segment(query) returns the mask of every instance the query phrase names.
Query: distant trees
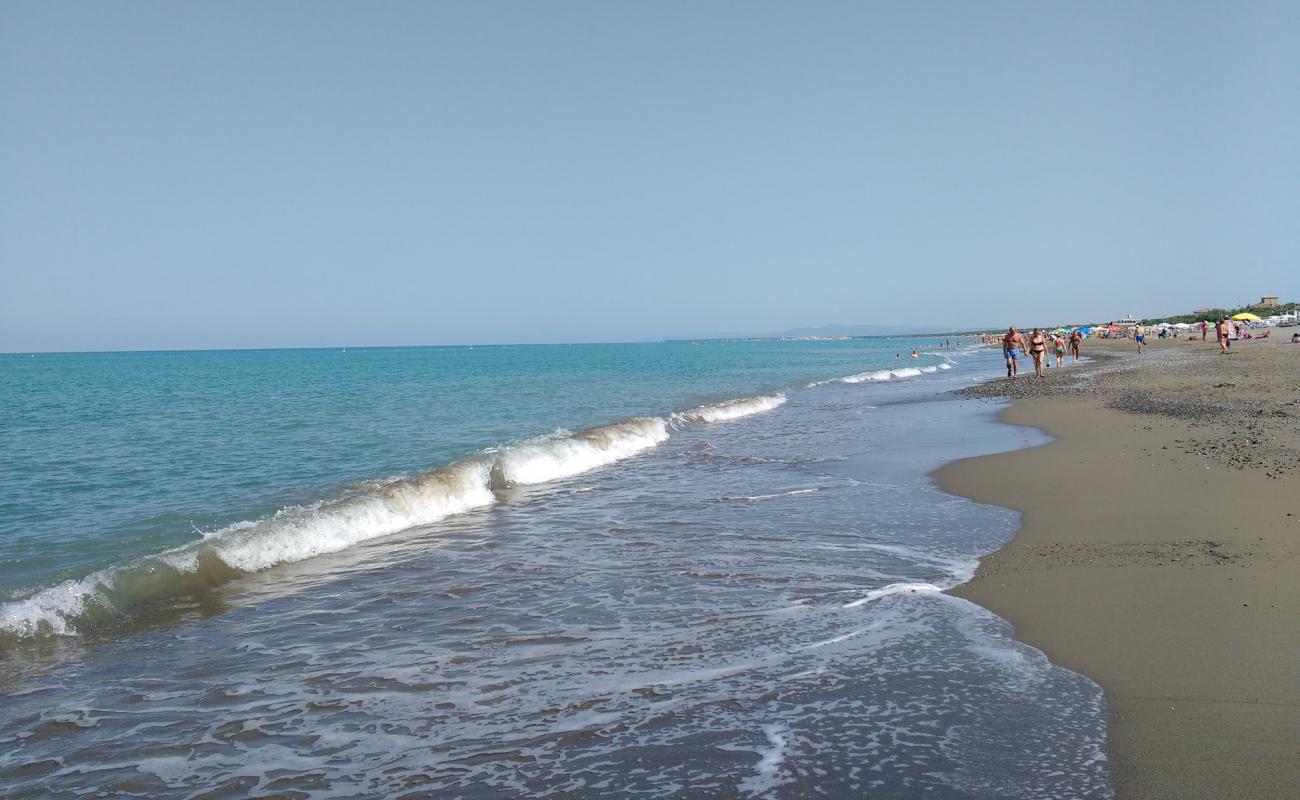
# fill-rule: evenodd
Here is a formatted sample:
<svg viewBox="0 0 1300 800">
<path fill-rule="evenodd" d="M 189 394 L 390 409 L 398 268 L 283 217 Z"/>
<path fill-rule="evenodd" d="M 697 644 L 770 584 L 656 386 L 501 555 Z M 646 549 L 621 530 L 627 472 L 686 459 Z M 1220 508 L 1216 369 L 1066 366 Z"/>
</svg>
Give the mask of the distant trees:
<svg viewBox="0 0 1300 800">
<path fill-rule="evenodd" d="M 1184 322 L 1193 323 L 1203 320 L 1218 320 L 1225 316 L 1229 317 L 1243 312 L 1254 313 L 1262 317 L 1271 314 L 1278 314 L 1295 311 L 1297 304 L 1293 302 L 1280 304 L 1277 308 L 1261 309 L 1251 306 L 1244 306 L 1240 308 L 1211 308 L 1200 312 L 1156 317 L 1141 320 L 1143 324 L 1148 325 L 1162 321 L 1172 323 Z"/>
</svg>

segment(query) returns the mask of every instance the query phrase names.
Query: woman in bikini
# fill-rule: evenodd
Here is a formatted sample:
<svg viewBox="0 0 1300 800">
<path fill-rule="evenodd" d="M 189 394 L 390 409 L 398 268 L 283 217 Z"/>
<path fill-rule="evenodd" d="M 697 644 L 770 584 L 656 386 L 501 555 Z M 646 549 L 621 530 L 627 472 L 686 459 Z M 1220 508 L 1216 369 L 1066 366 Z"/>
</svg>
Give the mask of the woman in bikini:
<svg viewBox="0 0 1300 800">
<path fill-rule="evenodd" d="M 1083 337 L 1081 332 L 1077 328 L 1070 334 L 1069 343 L 1073 361 L 1078 362 L 1080 353 L 1080 345 Z"/>
<path fill-rule="evenodd" d="M 1033 361 L 1036 375 L 1040 377 L 1044 376 L 1044 364 L 1047 347 L 1045 337 L 1039 329 L 1035 328 L 1029 340 L 1029 349 L 1031 357 Z"/>
<path fill-rule="evenodd" d="M 1059 368 L 1062 364 L 1065 354 L 1065 349 L 1066 345 L 1065 340 L 1060 334 L 1054 334 L 1053 338 L 1055 361 L 1055 366 Z"/>
</svg>

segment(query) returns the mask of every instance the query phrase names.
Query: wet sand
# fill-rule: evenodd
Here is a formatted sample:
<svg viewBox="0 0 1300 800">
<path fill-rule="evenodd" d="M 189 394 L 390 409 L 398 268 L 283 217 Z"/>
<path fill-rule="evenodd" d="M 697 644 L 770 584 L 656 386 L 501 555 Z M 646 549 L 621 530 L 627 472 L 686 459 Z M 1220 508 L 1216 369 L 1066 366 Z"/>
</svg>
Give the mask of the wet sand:
<svg viewBox="0 0 1300 800">
<path fill-rule="evenodd" d="M 1043 429 L 1056 439 L 1044 447 L 956 462 L 935 473 L 945 490 L 1023 512 L 1023 527 L 1013 541 L 983 562 L 975 579 L 953 592 L 983 605 L 1015 624 L 1018 638 L 1045 651 L 1057 663 L 1091 677 L 1103 687 L 1110 705 L 1109 748 L 1118 798 L 1292 798 L 1300 791 L 1300 491 L 1300 347 L 1275 340 L 1234 344 L 1232 356 L 1219 356 L 1215 343 L 1157 342 L 1140 358 L 1131 343 L 1087 343 L 1084 349 L 1100 356 L 1094 365 L 1049 372 L 1049 378 L 991 382 L 970 393 L 1019 397 L 1002 419 Z"/>
</svg>

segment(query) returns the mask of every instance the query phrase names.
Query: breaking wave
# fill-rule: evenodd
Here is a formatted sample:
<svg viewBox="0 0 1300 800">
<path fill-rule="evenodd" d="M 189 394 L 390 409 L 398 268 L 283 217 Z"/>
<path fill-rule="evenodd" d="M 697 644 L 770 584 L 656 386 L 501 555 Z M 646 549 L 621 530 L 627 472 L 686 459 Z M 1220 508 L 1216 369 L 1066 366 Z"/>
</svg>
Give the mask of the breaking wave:
<svg viewBox="0 0 1300 800">
<path fill-rule="evenodd" d="M 738 399 L 710 405 L 704 405 L 683 413 L 677 414 L 675 418 L 689 422 L 708 423 L 727 421 L 771 410 L 785 403 L 787 399 L 783 394 Z"/>
<path fill-rule="evenodd" d="M 555 435 L 531 440 L 502 449 L 497 456 L 491 472 L 493 485 L 499 488 L 518 485 L 534 485 L 578 474 L 625 459 L 660 443 L 669 437 L 667 423 L 661 418 L 637 418 L 626 422 L 595 428 L 573 435 L 561 431 Z"/>
<path fill-rule="evenodd" d="M 914 377 L 923 374 L 922 369 L 915 367 L 905 367 L 891 370 L 880 370 L 855 374 L 839 378 L 838 381 L 843 383 L 854 384 L 866 382 L 875 382 Z"/>
<path fill-rule="evenodd" d="M 415 477 L 392 480 L 372 490 L 326 502 L 286 508 L 265 519 L 240 522 L 203 535 L 202 539 L 120 566 L 112 567 L 41 590 L 32 596 L 0 605 L 0 633 L 23 638 L 45 634 L 70 635 L 98 625 L 126 622 L 143 607 L 221 584 L 237 576 L 342 550 L 362 542 L 439 521 L 453 515 L 495 504 L 497 490 L 512 486 L 537 484 L 571 476 L 636 455 L 668 438 L 668 424 L 661 418 L 637 418 L 572 434 L 562 432 L 500 448 Z"/>
</svg>

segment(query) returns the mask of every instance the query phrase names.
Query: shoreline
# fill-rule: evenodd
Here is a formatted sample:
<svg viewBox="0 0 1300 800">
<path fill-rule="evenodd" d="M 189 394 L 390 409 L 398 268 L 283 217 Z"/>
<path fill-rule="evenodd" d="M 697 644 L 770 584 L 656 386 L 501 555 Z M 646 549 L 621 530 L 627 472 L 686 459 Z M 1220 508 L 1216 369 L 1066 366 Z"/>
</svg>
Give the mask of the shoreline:
<svg viewBox="0 0 1300 800">
<path fill-rule="evenodd" d="M 947 492 L 1020 511 L 1022 526 L 1010 543 L 982 560 L 973 580 L 949 591 L 989 609 L 1014 624 L 1017 638 L 1045 652 L 1054 662 L 1100 683 L 1110 706 L 1108 744 L 1117 798 L 1290 797 L 1300 782 L 1295 742 L 1300 742 L 1300 637 L 1296 620 L 1300 620 L 1300 502 L 1292 491 L 1300 462 L 1300 405 L 1296 403 L 1300 355 L 1276 341 L 1235 344 L 1231 357 L 1218 356 L 1216 344 L 1175 340 L 1152 347 L 1140 358 L 1129 343 L 1088 342 L 1084 354 L 1103 357 L 1040 379 L 1023 375 L 1014 382 L 998 378 L 964 391 L 965 395 L 1012 398 L 1000 421 L 1038 428 L 1054 438 L 1047 445 L 953 462 L 935 471 L 934 479 Z"/>
</svg>

